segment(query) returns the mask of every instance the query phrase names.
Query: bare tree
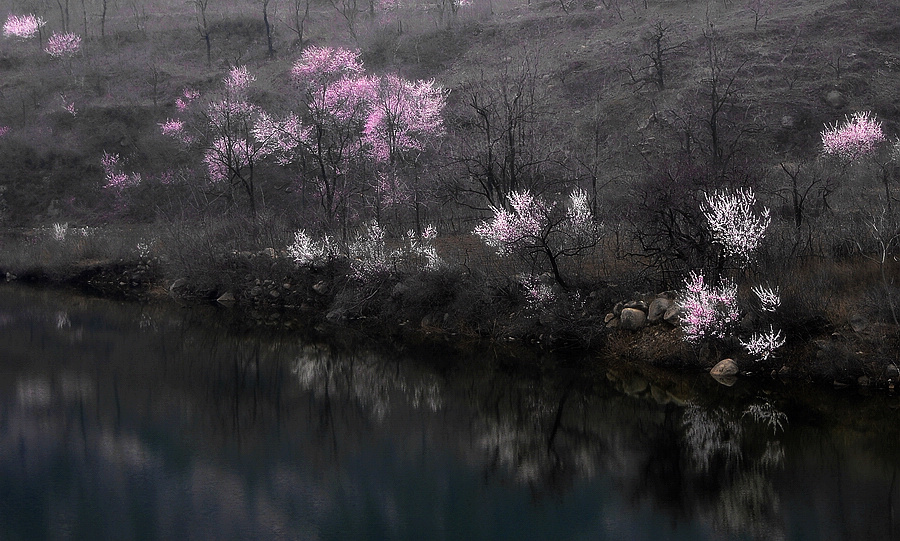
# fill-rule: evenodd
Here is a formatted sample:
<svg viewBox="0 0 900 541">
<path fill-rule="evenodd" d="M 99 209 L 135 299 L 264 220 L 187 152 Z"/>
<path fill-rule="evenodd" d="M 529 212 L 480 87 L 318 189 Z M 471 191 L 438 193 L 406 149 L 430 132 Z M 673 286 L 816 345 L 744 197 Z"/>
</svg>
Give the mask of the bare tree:
<svg viewBox="0 0 900 541">
<path fill-rule="evenodd" d="M 553 131 L 549 125 L 550 115 L 543 92 L 545 87 L 539 83 L 538 62 L 526 52 L 517 68 L 507 67 L 496 80 L 487 79 L 483 73 L 480 80 L 469 85 L 463 91 L 465 107 L 457 121 L 461 129 L 456 154 L 459 161 L 465 168 L 467 180 L 458 190 L 482 197 L 491 206 L 498 207 L 506 205 L 507 195 L 513 191 L 538 188 L 546 173 L 545 169 L 555 161 L 557 145 L 551 141 Z"/>
<path fill-rule="evenodd" d="M 270 4 L 275 9 L 277 0 L 260 0 L 261 6 L 262 7 L 263 21 L 265 26 L 267 43 L 267 51 L 270 58 L 274 56 L 275 51 L 273 45 L 273 32 L 272 25 L 269 20 L 268 11 Z"/>
<path fill-rule="evenodd" d="M 720 169 L 724 167 L 736 149 L 742 134 L 748 131 L 749 127 L 741 130 L 727 141 L 723 136 L 723 126 L 727 123 L 726 112 L 735 105 L 738 95 L 737 78 L 745 63 L 744 61 L 734 69 L 727 68 L 727 55 L 712 24 L 703 32 L 706 49 L 707 77 L 700 81 L 704 87 L 702 91 L 705 104 L 702 116 L 709 138 L 708 148 L 714 168 Z"/>
<path fill-rule="evenodd" d="M 289 29 L 295 33 L 297 37 L 297 44 L 302 48 L 304 44 L 304 38 L 305 28 L 310 16 L 310 8 L 311 0 L 290 0 L 289 9 L 290 20 L 287 25 Z"/>
<path fill-rule="evenodd" d="M 657 21 L 642 38 L 645 44 L 645 52 L 640 55 L 642 65 L 636 69 L 629 66 L 625 68 L 630 77 L 633 85 L 640 89 L 651 84 L 659 91 L 665 90 L 667 76 L 672 56 L 684 49 L 686 45 L 685 41 L 673 44 L 670 41 L 672 26 L 661 21 Z"/>
<path fill-rule="evenodd" d="M 193 6 L 195 10 L 195 16 L 197 25 L 197 29 L 201 37 L 205 43 L 206 49 L 207 65 L 211 67 L 211 52 L 210 29 L 208 18 L 208 8 L 209 0 L 191 0 Z"/>
<path fill-rule="evenodd" d="M 352 38 L 358 42 L 358 38 L 356 32 L 356 26 L 358 17 L 361 11 L 359 5 L 359 0 L 328 0 L 332 6 L 341 16 L 345 21 Z"/>
<path fill-rule="evenodd" d="M 57 0 L 57 5 L 59 9 L 61 18 L 61 25 L 64 33 L 69 31 L 70 16 L 69 9 L 69 0 Z"/>
</svg>

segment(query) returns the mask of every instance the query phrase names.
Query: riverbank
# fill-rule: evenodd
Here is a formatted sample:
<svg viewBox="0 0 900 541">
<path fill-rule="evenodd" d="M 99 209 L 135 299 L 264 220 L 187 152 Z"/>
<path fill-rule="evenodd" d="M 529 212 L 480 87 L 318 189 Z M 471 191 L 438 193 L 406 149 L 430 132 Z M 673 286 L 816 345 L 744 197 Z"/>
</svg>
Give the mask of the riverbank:
<svg viewBox="0 0 900 541">
<path fill-rule="evenodd" d="M 243 326 L 288 329 L 317 328 L 336 335 L 348 328 L 380 340 L 403 344 L 438 344 L 452 348 L 467 348 L 475 344 L 488 344 L 513 358 L 531 357 L 549 352 L 600 355 L 617 363 L 690 373 L 708 371 L 726 357 L 734 360 L 737 373 L 718 378 L 724 385 L 733 385 L 737 378 L 772 379 L 892 390 L 900 377 L 893 356 L 896 334 L 895 326 L 855 316 L 846 322 L 832 321 L 819 314 L 788 313 L 780 322 L 788 342 L 767 360 L 753 360 L 735 338 L 692 348 L 682 338 L 676 315 L 658 313 L 661 300 L 675 305 L 673 292 L 643 294 L 605 283 L 583 283 L 542 303 L 535 303 L 514 277 L 497 276 L 456 265 L 418 271 L 388 270 L 360 279 L 346 258 L 334 258 L 303 266 L 273 247 L 258 251 L 229 251 L 207 261 L 191 260 L 192 265 L 176 264 L 170 255 L 145 247 L 123 250 L 115 257 L 114 250 L 72 250 L 67 244 L 26 241 L 38 257 L 23 257 L 6 241 L 5 261 L 0 261 L 0 272 L 7 280 L 38 286 L 63 286 L 92 295 L 134 301 L 170 298 L 189 303 L 215 303 L 230 311 Z M 750 314 L 741 321 L 745 331 L 758 324 Z M 623 319 L 623 310 L 641 317 L 639 325 Z"/>
</svg>

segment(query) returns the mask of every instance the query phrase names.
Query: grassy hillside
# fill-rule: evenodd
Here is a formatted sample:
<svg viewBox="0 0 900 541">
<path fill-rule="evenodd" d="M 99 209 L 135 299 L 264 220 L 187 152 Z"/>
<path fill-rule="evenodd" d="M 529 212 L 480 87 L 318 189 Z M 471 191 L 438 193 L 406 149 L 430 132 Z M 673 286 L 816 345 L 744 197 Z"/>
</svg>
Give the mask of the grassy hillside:
<svg viewBox="0 0 900 541">
<path fill-rule="evenodd" d="M 737 151 L 761 167 L 810 157 L 818 153 L 818 135 L 823 126 L 857 110 L 871 110 L 883 121 L 887 134 L 900 133 L 900 5 L 876 0 L 706 3 L 689 1 L 511 2 L 477 0 L 440 19 L 433 6 L 405 4 L 390 12 L 377 5 L 374 20 L 361 5 L 353 35 L 333 5 L 312 3 L 303 43 L 360 47 L 368 68 L 376 72 L 396 71 L 409 78 L 432 78 L 451 91 L 448 141 L 468 136 L 451 119 L 466 112 L 467 88 L 522 76 L 523 64 L 537 85 L 540 130 L 552 134 L 555 156 L 569 161 L 552 173 L 569 181 L 586 177 L 576 162 L 593 162 L 604 183 L 644 175 L 646 164 L 694 141 L 696 149 L 708 144 L 705 126 L 711 69 L 732 86 L 721 117 L 723 145 L 740 137 Z M 53 59 L 39 51 L 37 40 L 0 39 L 0 124 L 12 127 L 0 146 L 8 224 L 34 224 L 72 212 L 77 220 L 103 216 L 99 158 L 103 151 L 120 153 L 132 168 L 150 173 L 168 168 L 174 149 L 158 136 L 158 123 L 174 113 L 174 99 L 185 86 L 208 92 L 216 88 L 228 66 L 246 65 L 257 74 L 260 100 L 284 111 L 295 107 L 287 74 L 302 47 L 289 27 L 289 2 L 271 8 L 275 55 L 268 54 L 260 3 L 209 3 L 211 62 L 208 66 L 191 4 L 150 1 L 110 4 L 102 40 L 100 36 L 100 0 L 87 4 L 86 19 L 79 5 L 69 5 L 69 29 L 86 34 L 82 52 L 70 60 Z M 21 2 L 7 13 L 36 12 L 49 21 L 42 34 L 63 29 L 60 11 Z M 646 80 L 657 76 L 650 66 L 654 31 L 662 30 L 664 88 Z M 716 65 L 710 65 L 709 40 L 716 42 Z M 832 90 L 841 92 L 835 106 L 825 101 Z M 75 117 L 63 109 L 67 102 L 75 105 Z M 146 219 L 152 211 L 135 212 Z"/>
</svg>

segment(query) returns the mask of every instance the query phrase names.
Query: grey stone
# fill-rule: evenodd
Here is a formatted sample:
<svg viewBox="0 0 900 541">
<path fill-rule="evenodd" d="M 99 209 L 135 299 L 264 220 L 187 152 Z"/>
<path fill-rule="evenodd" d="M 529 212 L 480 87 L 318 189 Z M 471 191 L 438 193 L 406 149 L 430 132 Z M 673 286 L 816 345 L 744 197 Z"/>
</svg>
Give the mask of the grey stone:
<svg viewBox="0 0 900 541">
<path fill-rule="evenodd" d="M 739 373 L 739 369 L 735 361 L 729 357 L 720 361 L 710 370 L 710 374 L 714 376 L 735 376 Z"/>
<path fill-rule="evenodd" d="M 321 295 L 325 295 L 328 290 L 328 284 L 324 281 L 319 281 L 311 287 L 317 293 Z"/>
<path fill-rule="evenodd" d="M 847 102 L 846 98 L 839 90 L 833 90 L 826 93 L 825 100 L 827 104 L 834 108 L 840 108 L 844 106 Z"/>
<path fill-rule="evenodd" d="M 620 315 L 620 327 L 627 330 L 636 330 L 641 328 L 646 324 L 647 316 L 645 312 L 636 308 L 623 308 L 623 309 Z"/>
<path fill-rule="evenodd" d="M 850 326 L 855 332 L 860 333 L 864 331 L 868 326 L 868 320 L 862 315 L 857 313 L 851 315 L 849 321 Z"/>
<path fill-rule="evenodd" d="M 900 369 L 894 364 L 888 364 L 885 370 L 885 376 L 890 379 L 895 380 L 900 377 Z"/>
<path fill-rule="evenodd" d="M 401 297 L 405 295 L 405 294 L 409 292 L 410 288 L 407 284 L 403 283 L 397 283 L 393 288 L 391 293 L 391 297 L 396 299 Z"/>
<path fill-rule="evenodd" d="M 646 302 L 642 300 L 634 300 L 624 304 L 623 308 L 637 309 L 641 310 L 645 312 L 649 309 Z"/>
<path fill-rule="evenodd" d="M 648 319 L 650 323 L 655 323 L 662 320 L 667 312 L 675 303 L 671 300 L 666 298 L 658 297 L 651 302 L 648 311 Z"/>
<path fill-rule="evenodd" d="M 678 325 L 680 321 L 682 311 L 680 306 L 676 303 L 673 303 L 666 311 L 663 317 L 663 320 L 673 325 Z"/>
<path fill-rule="evenodd" d="M 228 291 L 223 294 L 217 298 L 217 302 L 222 303 L 232 303 L 236 300 L 232 292 Z"/>
</svg>

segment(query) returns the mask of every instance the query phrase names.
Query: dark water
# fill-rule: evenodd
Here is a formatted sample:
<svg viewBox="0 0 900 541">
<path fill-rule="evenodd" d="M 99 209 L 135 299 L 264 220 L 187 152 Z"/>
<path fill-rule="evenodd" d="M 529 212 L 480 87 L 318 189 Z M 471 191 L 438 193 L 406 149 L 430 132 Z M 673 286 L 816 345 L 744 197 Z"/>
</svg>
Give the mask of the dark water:
<svg viewBox="0 0 900 541">
<path fill-rule="evenodd" d="M 226 311 L 131 305 L 8 286 L 0 287 L 0 539 L 306 539 L 899 539 L 898 517 L 900 446 L 896 397 L 816 389 L 721 387 L 704 378 L 646 377 L 592 363 L 574 372 L 532 364 L 524 377 L 486 350 L 465 360 L 427 352 L 371 353 L 348 344 L 326 345 L 288 336 L 254 336 L 228 330 Z"/>
</svg>

